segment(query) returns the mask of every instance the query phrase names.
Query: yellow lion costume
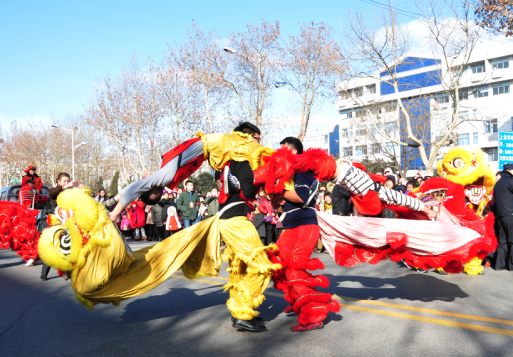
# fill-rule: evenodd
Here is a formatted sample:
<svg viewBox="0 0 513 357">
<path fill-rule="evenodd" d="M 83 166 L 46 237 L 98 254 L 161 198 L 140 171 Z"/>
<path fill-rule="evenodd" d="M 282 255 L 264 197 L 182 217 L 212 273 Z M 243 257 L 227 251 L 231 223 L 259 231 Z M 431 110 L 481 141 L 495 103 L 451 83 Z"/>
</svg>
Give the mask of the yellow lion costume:
<svg viewBox="0 0 513 357">
<path fill-rule="evenodd" d="M 442 160 L 437 163 L 438 174 L 452 182 L 460 184 L 465 187 L 465 194 L 470 203 L 466 207 L 474 210 L 481 217 L 484 208 L 489 201 L 491 193 L 496 181 L 495 175 L 488 165 L 484 154 L 482 150 L 476 149 L 472 152 L 462 148 L 459 147 L 449 150 Z"/>
<path fill-rule="evenodd" d="M 159 285 L 180 268 L 189 279 L 202 275 L 218 275 L 222 259 L 229 262 L 230 279 L 225 288 L 230 291 L 230 298 L 226 305 L 236 319 L 250 320 L 259 314 L 255 310 L 264 300 L 263 293 L 271 278 L 272 270 L 280 269 L 282 265 L 270 263 L 265 250 L 275 249 L 274 245 L 267 247 L 263 245 L 252 223 L 245 217 L 236 217 L 221 220 L 217 215 L 176 233 L 170 238 L 153 246 L 132 252 L 116 227 L 110 220 L 103 205 L 94 200 L 89 189 L 65 189 L 57 198 L 57 208 L 54 215 L 49 216 L 50 227 L 43 232 L 39 242 L 39 254 L 45 263 L 63 271 L 71 271 L 71 283 L 78 300 L 90 310 L 98 303 L 112 303 L 116 306 L 122 300 L 145 293 Z M 261 157 L 274 151 L 261 146 L 245 133 L 223 134 L 200 135 L 204 148 L 202 153 L 214 169 L 219 169 L 228 161 L 248 161 L 254 170 L 264 163 Z M 221 236 L 227 246 L 222 258 L 220 252 Z"/>
<path fill-rule="evenodd" d="M 494 172 L 489 167 L 484 152 L 479 149 L 474 149 L 472 152 L 462 148 L 457 147 L 448 151 L 444 158 L 437 163 L 437 171 L 440 176 L 452 182 L 460 184 L 465 187 L 465 194 L 468 200 L 467 208 L 474 210 L 478 216 L 482 216 L 485 207 L 491 199 L 491 194 L 496 181 Z M 472 261 L 465 265 L 465 273 L 472 275 L 477 275 L 482 273 L 483 269 L 481 265 L 481 260 L 476 257 Z"/>
</svg>

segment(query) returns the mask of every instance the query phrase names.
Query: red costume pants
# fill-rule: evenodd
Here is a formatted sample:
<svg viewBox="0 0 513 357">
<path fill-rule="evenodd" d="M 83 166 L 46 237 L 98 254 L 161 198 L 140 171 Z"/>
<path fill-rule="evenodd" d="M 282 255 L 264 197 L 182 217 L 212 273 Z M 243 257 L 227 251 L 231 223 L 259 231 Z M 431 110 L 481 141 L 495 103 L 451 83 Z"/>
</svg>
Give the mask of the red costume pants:
<svg viewBox="0 0 513 357">
<path fill-rule="evenodd" d="M 284 268 L 273 272 L 274 287 L 284 292 L 285 300 L 291 304 L 294 312 L 298 315 L 298 324 L 305 325 L 323 321 L 329 312 L 337 312 L 341 309 L 337 301 L 333 301 L 331 294 L 319 292 L 315 286 L 329 287 L 329 280 L 322 275 L 314 276 L 305 270 L 325 269 L 323 263 L 317 258 L 309 259 L 319 239 L 319 225 L 307 225 L 291 229 L 285 229 L 277 242 L 278 250 L 268 252 L 269 257 L 272 262 L 281 264 Z"/>
</svg>

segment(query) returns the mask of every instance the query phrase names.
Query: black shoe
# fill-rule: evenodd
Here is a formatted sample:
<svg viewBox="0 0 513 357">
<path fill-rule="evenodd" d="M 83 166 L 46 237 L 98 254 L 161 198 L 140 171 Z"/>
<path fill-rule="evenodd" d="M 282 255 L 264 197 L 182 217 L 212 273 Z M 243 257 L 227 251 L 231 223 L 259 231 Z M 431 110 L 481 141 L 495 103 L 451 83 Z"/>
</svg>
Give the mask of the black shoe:
<svg viewBox="0 0 513 357">
<path fill-rule="evenodd" d="M 40 275 L 40 279 L 43 281 L 47 281 L 48 280 L 47 277 L 41 276 Z"/>
<path fill-rule="evenodd" d="M 240 330 L 243 330 L 251 332 L 261 332 L 266 331 L 266 327 L 262 325 L 258 325 L 254 320 L 246 320 L 234 319 L 233 325 L 232 326 Z"/>
<path fill-rule="evenodd" d="M 256 316 L 258 317 L 255 317 L 251 320 L 257 323 L 263 323 L 264 321 L 262 317 Z M 234 323 L 236 319 L 232 316 L 231 318 L 231 322 Z"/>
</svg>

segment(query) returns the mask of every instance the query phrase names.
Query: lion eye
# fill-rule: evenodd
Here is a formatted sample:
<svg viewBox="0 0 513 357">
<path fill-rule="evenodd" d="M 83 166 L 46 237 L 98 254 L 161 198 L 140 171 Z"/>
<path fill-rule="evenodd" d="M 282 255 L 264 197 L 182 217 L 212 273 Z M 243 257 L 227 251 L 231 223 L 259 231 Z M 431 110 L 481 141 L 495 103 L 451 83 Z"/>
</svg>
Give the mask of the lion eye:
<svg viewBox="0 0 513 357">
<path fill-rule="evenodd" d="M 464 161 L 460 158 L 455 158 L 452 162 L 452 166 L 455 168 L 460 169 L 464 167 L 465 165 Z"/>
</svg>

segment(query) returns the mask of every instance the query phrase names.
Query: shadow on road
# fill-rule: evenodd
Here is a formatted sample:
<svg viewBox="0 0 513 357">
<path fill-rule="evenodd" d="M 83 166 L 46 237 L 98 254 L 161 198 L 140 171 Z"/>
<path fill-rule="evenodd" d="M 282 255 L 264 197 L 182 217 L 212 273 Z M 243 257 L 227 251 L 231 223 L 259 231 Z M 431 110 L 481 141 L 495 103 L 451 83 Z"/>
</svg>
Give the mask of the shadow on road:
<svg viewBox="0 0 513 357">
<path fill-rule="evenodd" d="M 229 295 L 218 289 L 209 293 L 197 295 L 197 292 L 208 289 L 213 289 L 210 287 L 203 289 L 179 288 L 173 288 L 166 294 L 137 299 L 127 304 L 120 318 L 125 322 L 134 323 L 170 317 L 184 314 L 215 306 L 225 304 Z"/>
<path fill-rule="evenodd" d="M 466 298 L 470 296 L 457 285 L 437 278 L 429 274 L 414 273 L 399 277 L 393 278 L 383 278 L 360 276 L 335 276 L 330 274 L 326 274 L 331 283 L 327 291 L 340 296 L 362 299 L 368 299 L 375 300 L 383 298 L 388 299 L 399 299 L 428 302 L 435 301 L 443 301 L 448 302 L 453 301 L 458 298 Z"/>
</svg>

